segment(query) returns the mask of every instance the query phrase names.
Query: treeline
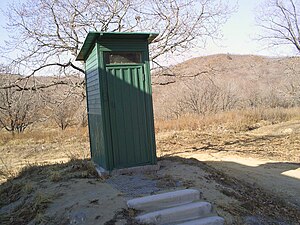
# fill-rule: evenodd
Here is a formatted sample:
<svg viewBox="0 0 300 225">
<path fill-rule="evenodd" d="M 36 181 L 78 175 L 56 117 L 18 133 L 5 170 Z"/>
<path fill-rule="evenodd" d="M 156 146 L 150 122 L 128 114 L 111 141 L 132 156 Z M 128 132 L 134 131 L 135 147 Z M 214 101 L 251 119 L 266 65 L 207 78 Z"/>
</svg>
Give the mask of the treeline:
<svg viewBox="0 0 300 225">
<path fill-rule="evenodd" d="M 176 118 L 188 114 L 195 114 L 203 116 L 215 114 L 219 112 L 255 108 L 291 108 L 300 106 L 300 62 L 298 58 L 284 58 L 276 59 L 254 56 L 242 56 L 217 55 L 213 56 L 203 57 L 193 59 L 177 65 L 164 71 L 157 72 L 153 77 L 154 83 L 164 84 L 162 85 L 155 85 L 153 88 L 155 107 L 155 116 L 161 119 Z"/>
<path fill-rule="evenodd" d="M 201 117 L 210 116 L 221 112 L 236 111 L 234 110 L 289 108 L 300 107 L 300 65 L 298 58 L 275 59 L 253 56 L 234 56 L 219 55 L 189 60 L 168 69 L 168 73 L 153 73 L 153 96 L 155 117 L 160 120 L 177 118 L 188 115 L 201 115 Z M 0 79 L 0 129 L 4 129 L 12 133 L 20 133 L 30 126 L 55 126 L 62 130 L 72 126 L 87 126 L 87 120 L 85 91 L 82 77 L 69 76 L 60 78 L 48 76 L 23 79 L 18 76 L 1 74 Z M 25 89 L 21 87 L 31 87 Z"/>
<path fill-rule="evenodd" d="M 68 82 L 63 82 L 66 84 L 57 84 L 57 78 L 51 77 L 40 77 L 32 79 L 31 78 L 23 79 L 21 76 L 1 74 L 0 79 L 1 86 L 0 93 L 0 128 L 12 133 L 21 133 L 30 126 L 37 126 L 41 125 L 50 126 L 54 124 L 62 130 L 64 130 L 68 127 L 74 125 L 87 126 L 87 119 L 85 103 L 85 93 L 83 88 L 72 84 L 83 78 L 68 77 Z M 55 83 L 56 85 L 44 88 L 39 84 L 50 84 Z M 30 87 L 30 89 L 24 88 L 22 87 Z"/>
</svg>

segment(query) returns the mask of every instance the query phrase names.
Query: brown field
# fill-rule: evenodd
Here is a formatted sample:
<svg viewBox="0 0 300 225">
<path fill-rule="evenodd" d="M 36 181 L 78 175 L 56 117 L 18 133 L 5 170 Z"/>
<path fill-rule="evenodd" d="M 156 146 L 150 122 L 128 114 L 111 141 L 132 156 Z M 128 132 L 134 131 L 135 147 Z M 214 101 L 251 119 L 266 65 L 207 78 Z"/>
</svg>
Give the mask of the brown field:
<svg viewBox="0 0 300 225">
<path fill-rule="evenodd" d="M 213 204 L 217 213 L 226 219 L 227 224 L 300 224 L 300 200 L 299 196 L 300 186 L 300 117 L 298 108 L 292 109 L 268 109 L 229 112 L 203 117 L 190 115 L 171 120 L 156 120 L 156 132 L 157 154 L 160 158 L 161 168 L 156 174 L 147 175 L 147 179 L 155 182 L 160 191 L 164 191 L 185 188 L 196 188 L 201 190 L 205 199 Z M 72 224 L 78 216 L 83 215 L 84 224 L 115 224 L 118 220 L 120 224 L 135 224 L 132 218 L 136 213 L 126 209 L 124 200 L 129 198 L 128 194 L 109 185 L 110 177 L 101 179 L 97 178 L 92 165 L 89 161 L 89 152 L 88 133 L 86 128 L 71 127 L 63 131 L 53 128 L 28 129 L 25 133 L 13 136 L 3 131 L 0 136 L 1 184 L 0 216 L 1 224 Z M 104 208 L 103 202 L 109 202 Z"/>
<path fill-rule="evenodd" d="M 22 133 L 13 135 L 0 129 L 0 224 L 20 225 L 27 224 L 83 224 L 88 225 L 137 224 L 133 219 L 137 212 L 126 208 L 125 202 L 130 198 L 179 189 L 194 188 L 201 190 L 203 199 L 212 203 L 216 213 L 225 218 L 227 224 L 245 224 L 249 225 L 266 224 L 300 224 L 300 97 L 299 57 L 279 58 L 272 58 L 248 55 L 213 55 L 191 59 L 169 68 L 165 71 L 155 71 L 152 77 L 157 153 L 161 167 L 157 173 L 118 175 L 99 178 L 90 159 L 86 113 L 83 88 L 73 89 L 67 86 L 56 86 L 31 96 L 27 93 L 30 101 L 24 101 L 16 91 L 6 103 L 14 102 L 14 106 L 1 113 L 9 118 L 16 112 L 20 113 L 8 120 L 7 127 L 23 115 L 30 116 L 23 121 L 32 124 Z M 55 77 L 38 77 L 38 82 L 49 83 Z M 1 76 L 6 79 L 17 79 L 12 77 Z M 69 78 L 75 80 L 81 78 Z"/>
</svg>

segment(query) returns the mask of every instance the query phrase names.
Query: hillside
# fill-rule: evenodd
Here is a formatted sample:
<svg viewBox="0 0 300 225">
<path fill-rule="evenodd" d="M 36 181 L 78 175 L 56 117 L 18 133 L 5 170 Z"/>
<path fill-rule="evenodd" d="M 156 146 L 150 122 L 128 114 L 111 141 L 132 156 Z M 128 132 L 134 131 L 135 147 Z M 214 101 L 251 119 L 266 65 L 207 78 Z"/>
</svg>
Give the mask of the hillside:
<svg viewBox="0 0 300 225">
<path fill-rule="evenodd" d="M 0 127 L 0 224 L 107 224 L 138 224 L 134 219 L 138 212 L 126 207 L 127 199 L 165 192 L 190 188 L 200 190 L 202 199 L 213 204 L 215 212 L 226 220 L 226 224 L 300 224 L 300 201 L 299 190 L 300 168 L 300 124 L 299 107 L 293 107 L 299 105 L 299 67 L 298 58 L 275 59 L 256 56 L 239 56 L 217 55 L 191 59 L 159 73 L 153 74 L 153 83 L 154 107 L 156 115 L 155 126 L 156 148 L 160 169 L 156 172 L 120 174 L 114 173 L 109 176 L 98 177 L 94 165 L 90 160 L 89 141 L 89 134 L 86 122 L 85 98 L 82 96 L 83 86 L 76 86 L 80 79 L 70 77 L 70 82 L 75 85 L 63 85 L 24 92 L 7 89 L 0 93 L 0 115 L 17 118 L 21 115 L 30 115 L 31 126 L 22 133 L 12 135 Z M 37 77 L 36 85 L 52 84 L 56 78 L 49 77 Z M 0 74 L 0 86 L 6 80 Z M 7 77 L 11 81 L 19 77 Z M 63 131 L 61 125 L 68 123 Z M 196 115 L 184 115 L 187 113 L 196 113 Z"/>
<path fill-rule="evenodd" d="M 209 72 L 216 76 L 221 76 L 225 77 L 229 79 L 239 79 L 243 78 L 250 79 L 255 79 L 259 77 L 281 77 L 282 74 L 289 74 L 293 69 L 297 69 L 300 65 L 299 57 L 295 57 L 275 58 L 253 55 L 239 55 L 219 54 L 217 55 L 213 55 L 201 57 L 196 57 L 178 64 L 169 68 L 161 73 L 165 73 L 173 75 L 172 77 L 183 78 L 181 77 L 192 76 L 201 73 Z M 160 76 L 161 72 L 154 75 Z"/>
<path fill-rule="evenodd" d="M 262 107 L 298 107 L 300 104 L 300 76 L 300 62 L 299 57 L 281 58 L 274 58 L 251 55 L 238 55 L 220 54 L 191 59 L 160 71 L 154 71 L 152 76 L 153 90 L 153 97 L 155 117 L 160 119 L 173 118 L 188 113 L 194 113 L 202 115 L 212 114 L 221 111 L 227 111 L 244 108 Z M 40 87 L 51 85 L 56 82 L 65 82 L 72 85 L 65 85 L 53 86 L 49 88 L 42 88 L 39 94 L 45 102 L 51 102 L 55 105 L 64 102 L 63 108 L 68 107 L 72 111 L 79 109 L 78 117 L 84 117 L 85 107 L 85 103 L 84 98 L 85 92 L 80 84 L 82 78 L 73 76 L 63 77 L 41 76 L 35 78 L 35 85 Z M 8 76 L 0 74 L 1 83 L 4 83 Z M 30 79 L 27 85 L 32 86 L 34 81 Z M 18 76 L 10 76 L 10 80 L 16 80 Z M 81 102 L 81 106 L 79 108 L 77 102 Z"/>
<path fill-rule="evenodd" d="M 233 107 L 246 107 L 250 104 L 262 104 L 266 106 L 272 102 L 262 100 L 273 96 L 271 101 L 276 101 L 279 105 L 288 101 L 290 105 L 286 106 L 294 106 L 294 98 L 299 95 L 297 88 L 300 83 L 300 79 L 298 75 L 300 71 L 300 62 L 299 57 L 281 58 L 274 58 L 251 55 L 231 55 L 221 54 L 194 58 L 181 63 L 166 69 L 155 72 L 152 79 L 153 85 L 154 104 L 156 109 L 156 116 L 161 117 L 166 117 L 166 114 L 170 115 L 170 111 L 173 111 L 183 99 L 187 100 L 190 96 L 186 96 L 192 92 L 204 92 L 215 88 L 215 91 L 222 91 L 236 98 L 237 104 Z M 248 103 L 254 100 L 258 97 L 257 102 Z"/>
</svg>

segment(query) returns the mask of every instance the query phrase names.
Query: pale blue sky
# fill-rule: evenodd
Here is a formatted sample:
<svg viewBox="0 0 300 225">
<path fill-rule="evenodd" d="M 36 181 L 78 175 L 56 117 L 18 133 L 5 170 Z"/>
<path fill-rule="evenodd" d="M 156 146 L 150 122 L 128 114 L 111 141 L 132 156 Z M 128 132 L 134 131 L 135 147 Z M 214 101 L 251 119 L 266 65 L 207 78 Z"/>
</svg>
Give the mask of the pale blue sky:
<svg viewBox="0 0 300 225">
<path fill-rule="evenodd" d="M 266 0 L 238 0 L 238 9 L 232 15 L 222 29 L 223 31 L 223 37 L 222 41 L 217 43 L 217 45 L 211 42 L 207 44 L 206 48 L 203 52 L 204 55 L 219 53 L 246 54 L 254 54 L 270 56 L 282 56 L 289 55 L 293 54 L 293 49 L 288 49 L 285 45 L 285 48 L 267 48 L 267 44 L 255 40 L 260 30 L 259 29 L 255 22 L 255 11 L 261 3 Z M 229 0 L 233 3 L 237 0 Z"/>
<path fill-rule="evenodd" d="M 264 48 L 263 44 L 258 42 L 253 39 L 258 32 L 258 29 L 255 25 L 255 9 L 263 0 L 238 0 L 238 9 L 231 17 L 222 29 L 224 34 L 223 39 L 216 44 L 212 42 L 208 42 L 205 49 L 194 49 L 190 55 L 189 53 L 189 57 L 193 56 L 197 56 L 215 54 L 220 53 L 243 54 L 256 54 L 270 56 L 278 56 L 291 55 L 293 54 L 292 50 L 287 48 L 277 49 Z M 3 28 L 7 22 L 5 18 L 1 12 L 0 19 L 0 45 L 3 46 L 4 44 L 4 40 L 8 38 L 7 31 Z M 8 2 L 12 2 L 12 0 L 0 0 L 0 7 L 2 12 L 7 6 Z M 179 56 L 176 61 L 182 61 Z M 231 2 L 236 2 L 237 0 L 228 0 Z"/>
<path fill-rule="evenodd" d="M 9 0 L 0 0 L 0 10 L 1 8 L 0 15 L 0 46 L 3 46 L 4 44 L 4 40 L 8 38 L 8 37 L 6 30 L 2 27 L 4 27 L 7 21 L 4 15 L 3 16 L 3 12 L 6 8 L 9 1 L 10 2 Z"/>
<path fill-rule="evenodd" d="M 257 43 L 256 43 L 250 39 L 252 34 L 256 30 L 255 23 L 254 13 L 254 9 L 261 0 L 239 0 L 238 5 L 237 11 L 233 14 L 223 28 L 223 33 L 224 35 L 222 45 L 225 47 L 211 46 L 213 52 L 218 50 L 231 52 L 234 53 L 245 54 L 254 53 L 258 50 Z M 234 0 L 231 2 L 235 2 Z"/>
</svg>

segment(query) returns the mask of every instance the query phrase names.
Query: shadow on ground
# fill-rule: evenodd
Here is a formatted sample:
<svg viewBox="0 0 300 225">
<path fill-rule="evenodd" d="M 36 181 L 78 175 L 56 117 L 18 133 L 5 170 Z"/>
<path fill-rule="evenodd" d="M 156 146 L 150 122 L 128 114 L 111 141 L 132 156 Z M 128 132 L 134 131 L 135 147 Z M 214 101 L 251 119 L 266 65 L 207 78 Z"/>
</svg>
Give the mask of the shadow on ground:
<svg viewBox="0 0 300 225">
<path fill-rule="evenodd" d="M 28 224 L 58 224 L 62 225 L 77 224 L 91 225 L 96 224 L 111 225 L 117 223 L 131 225 L 137 224 L 133 219 L 137 212 L 126 208 L 126 200 L 133 198 L 181 188 L 186 188 L 182 179 L 175 180 L 170 176 L 158 173 L 132 174 L 109 176 L 99 178 L 93 163 L 88 160 L 71 160 L 70 162 L 51 165 L 32 165 L 25 168 L 14 178 L 9 179 L 4 183 L 0 185 L 0 218 L 1 224 L 19 225 Z"/>
<path fill-rule="evenodd" d="M 60 202 L 62 206 L 72 207 L 64 204 L 71 200 L 76 203 L 80 196 L 83 196 L 85 191 L 92 191 L 95 185 L 104 182 L 98 178 L 93 163 L 87 160 L 70 160 L 69 162 L 50 165 L 30 165 L 22 169 L 22 171 L 14 178 L 10 178 L 4 183 L 0 184 L 0 218 L 1 224 L 12 224 L 16 225 L 21 224 L 69 224 L 72 219 L 72 214 L 68 215 L 65 219 L 61 220 L 60 213 L 67 213 L 68 210 L 62 210 L 59 212 L 59 206 L 54 202 Z M 46 213 L 57 207 L 59 213 L 56 215 L 55 219 Z"/>
<path fill-rule="evenodd" d="M 228 224 L 246 224 L 251 225 L 278 224 L 300 224 L 300 218 L 299 207 L 290 203 L 255 184 L 230 175 L 215 167 L 220 162 L 202 162 L 198 160 L 173 156 L 160 158 L 161 168 L 157 173 L 131 174 L 99 178 L 92 163 L 87 160 L 71 160 L 70 162 L 52 165 L 40 165 L 27 167 L 15 178 L 0 185 L 0 218 L 1 224 L 66 224 L 103 224 L 107 225 L 114 224 L 137 224 L 133 219 L 137 212 L 126 208 L 125 202 L 129 198 L 178 189 L 193 188 L 201 190 L 203 194 L 202 198 L 212 203 L 217 213 L 225 218 Z M 267 168 L 278 167 L 278 175 L 286 177 L 286 182 L 299 182 L 299 180 L 280 174 L 288 170 L 296 169 L 299 165 L 286 163 L 261 165 Z M 250 173 L 256 173 L 261 166 L 250 168 Z M 234 165 L 242 170 L 243 165 Z M 224 161 L 226 165 L 232 164 Z"/>
<path fill-rule="evenodd" d="M 262 154 L 262 152 L 255 149 L 249 148 L 255 146 L 265 146 L 266 144 L 278 139 L 278 137 L 284 137 L 284 135 L 279 136 L 269 135 L 262 136 L 244 135 L 246 136 L 236 137 L 232 140 L 226 141 L 221 143 L 217 142 L 213 143 L 208 141 L 207 143 L 200 142 L 202 146 L 193 145 L 185 148 L 179 151 L 172 151 L 174 152 L 164 154 L 165 157 L 171 156 L 175 156 L 181 153 L 190 153 L 202 151 L 225 152 L 245 154 L 249 155 L 249 153 L 258 154 L 256 153 Z"/>
<path fill-rule="evenodd" d="M 299 169 L 300 164 L 294 163 L 279 162 L 275 163 L 267 163 L 253 167 L 240 164 L 234 162 L 222 161 L 206 161 L 204 162 L 194 158 L 185 158 L 177 156 L 173 156 L 171 157 L 163 157 L 162 160 L 167 160 L 184 163 L 187 166 L 195 166 L 202 170 L 206 171 L 208 174 L 206 178 L 219 184 L 220 185 L 215 187 L 220 190 L 222 193 L 239 201 L 239 203 L 231 206 L 220 205 L 220 207 L 234 215 L 243 215 L 245 219 L 239 220 L 238 224 L 300 224 L 300 206 L 299 202 L 300 180 L 296 178 L 290 177 L 283 174 L 288 171 Z M 255 181 L 255 177 L 258 173 L 262 173 L 272 168 L 272 178 L 269 185 L 270 189 L 265 189 L 258 178 L 255 183 L 254 181 L 248 177 L 252 177 Z M 277 191 L 275 191 L 279 179 L 280 181 L 280 185 L 283 185 L 282 193 L 286 195 L 282 195 Z M 284 196 L 296 197 L 296 201 L 292 198 L 288 199 Z M 262 182 L 267 182 L 271 179 L 267 179 Z M 268 172 L 265 177 L 270 175 Z"/>
</svg>

